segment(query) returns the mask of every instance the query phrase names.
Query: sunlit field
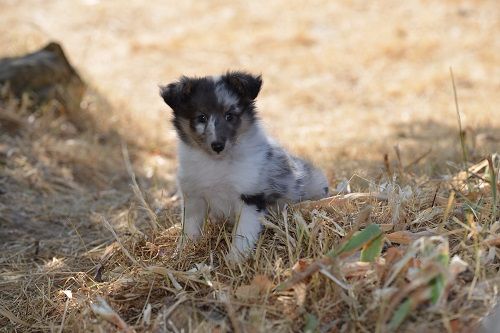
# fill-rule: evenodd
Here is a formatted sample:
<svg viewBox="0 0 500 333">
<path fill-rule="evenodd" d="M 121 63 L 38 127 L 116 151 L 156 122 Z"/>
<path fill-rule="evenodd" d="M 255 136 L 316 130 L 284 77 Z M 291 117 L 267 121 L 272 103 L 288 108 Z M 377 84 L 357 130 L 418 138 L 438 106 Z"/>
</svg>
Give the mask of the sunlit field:
<svg viewBox="0 0 500 333">
<path fill-rule="evenodd" d="M 76 118 L 51 104 L 34 105 L 28 95 L 15 99 L 4 84 L 0 91 L 0 332 L 103 332 L 114 331 L 135 332 L 474 332 L 484 325 L 480 322 L 496 306 L 500 260 L 499 170 L 500 166 L 500 3 L 496 1 L 132 1 L 0 1 L 0 58 L 29 53 L 57 40 L 88 87 Z M 240 265 L 230 266 L 224 257 L 231 239 L 230 225 L 208 224 L 202 241 L 177 252 L 181 215 L 175 182 L 176 144 L 170 110 L 159 96 L 159 87 L 183 76 L 217 75 L 230 70 L 243 70 L 262 75 L 264 84 L 256 103 L 263 126 L 287 149 L 324 169 L 329 179 L 332 198 L 295 205 L 266 219 L 254 256 Z"/>
</svg>

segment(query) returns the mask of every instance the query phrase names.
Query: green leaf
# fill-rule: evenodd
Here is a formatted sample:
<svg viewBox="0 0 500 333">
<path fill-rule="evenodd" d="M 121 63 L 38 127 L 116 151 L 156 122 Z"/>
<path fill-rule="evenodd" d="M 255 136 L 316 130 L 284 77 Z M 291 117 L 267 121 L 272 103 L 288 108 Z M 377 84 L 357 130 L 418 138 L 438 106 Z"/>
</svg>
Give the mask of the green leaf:
<svg viewBox="0 0 500 333">
<path fill-rule="evenodd" d="M 365 229 L 354 234 L 346 243 L 336 250 L 334 249 L 328 252 L 327 256 L 333 257 L 337 256 L 343 253 L 346 253 L 354 251 L 362 247 L 382 234 L 380 227 L 376 224 L 369 224 Z"/>
<path fill-rule="evenodd" d="M 439 275 L 430 282 L 431 284 L 431 303 L 436 304 L 440 298 L 444 290 L 445 285 L 445 281 L 443 275 Z"/>
<path fill-rule="evenodd" d="M 380 256 L 384 242 L 384 238 L 383 235 L 381 235 L 371 241 L 365 246 L 361 252 L 360 260 L 364 262 L 371 262 L 375 261 L 376 258 Z"/>
<path fill-rule="evenodd" d="M 393 315 L 393 316 L 389 324 L 389 329 L 393 331 L 394 330 L 398 328 L 402 323 L 409 313 L 411 309 L 411 301 L 412 300 L 408 299 L 406 301 L 400 304 L 400 305 Z"/>
<path fill-rule="evenodd" d="M 317 317 L 315 315 L 308 313 L 306 313 L 305 318 L 305 323 L 304 327 L 303 332 L 308 333 L 316 332 L 319 325 L 319 321 Z"/>
<path fill-rule="evenodd" d="M 446 253 L 442 253 L 438 255 L 437 256 L 437 261 L 442 265 L 445 267 L 448 267 L 449 265 L 449 255 Z"/>
<path fill-rule="evenodd" d="M 437 277 L 430 281 L 431 289 L 431 303 L 436 304 L 440 298 L 444 291 L 445 285 L 445 277 L 441 274 L 437 276 Z M 437 256 L 436 261 L 440 264 L 446 268 L 449 266 L 449 255 L 446 253 L 442 253 Z"/>
</svg>

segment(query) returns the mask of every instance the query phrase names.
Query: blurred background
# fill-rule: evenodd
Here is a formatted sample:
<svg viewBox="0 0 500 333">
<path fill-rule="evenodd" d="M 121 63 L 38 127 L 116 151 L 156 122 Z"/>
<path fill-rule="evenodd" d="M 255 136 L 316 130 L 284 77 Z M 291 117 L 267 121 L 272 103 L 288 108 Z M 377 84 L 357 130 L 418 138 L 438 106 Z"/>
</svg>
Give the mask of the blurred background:
<svg viewBox="0 0 500 333">
<path fill-rule="evenodd" d="M 473 155 L 498 150 L 500 137 L 500 92 L 500 3 L 496 1 L 346 1 L 147 1 L 88 0 L 74 1 L 18 1 L 0 0 L 2 31 L 0 37 L 0 52 L 2 56 L 22 54 L 36 49 L 52 39 L 61 43 L 71 61 L 87 82 L 106 98 L 112 108 L 98 110 L 100 115 L 115 123 L 117 130 L 142 142 L 143 146 L 165 152 L 172 150 L 175 134 L 169 122 L 171 112 L 158 96 L 158 85 L 167 83 L 183 75 L 200 75 L 217 74 L 230 69 L 240 69 L 263 74 L 264 85 L 257 104 L 266 127 L 288 148 L 318 163 L 327 170 L 331 178 L 347 177 L 355 173 L 364 174 L 381 167 L 384 153 L 394 158 L 394 146 L 398 145 L 404 165 L 432 149 L 418 165 L 426 172 L 434 172 L 438 161 L 461 158 L 457 121 L 449 68 L 453 66 L 467 142 Z"/>
</svg>

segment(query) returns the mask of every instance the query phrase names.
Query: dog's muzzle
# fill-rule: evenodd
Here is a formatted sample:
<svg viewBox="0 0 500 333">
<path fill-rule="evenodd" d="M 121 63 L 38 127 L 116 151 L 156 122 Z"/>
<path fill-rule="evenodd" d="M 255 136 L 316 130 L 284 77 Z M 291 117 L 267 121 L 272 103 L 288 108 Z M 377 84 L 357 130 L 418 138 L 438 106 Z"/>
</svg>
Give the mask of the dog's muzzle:
<svg viewBox="0 0 500 333">
<path fill-rule="evenodd" d="M 222 151 L 224 150 L 225 144 L 222 142 L 213 142 L 212 144 L 211 142 L 211 147 L 213 151 L 214 151 L 218 154 Z"/>
</svg>

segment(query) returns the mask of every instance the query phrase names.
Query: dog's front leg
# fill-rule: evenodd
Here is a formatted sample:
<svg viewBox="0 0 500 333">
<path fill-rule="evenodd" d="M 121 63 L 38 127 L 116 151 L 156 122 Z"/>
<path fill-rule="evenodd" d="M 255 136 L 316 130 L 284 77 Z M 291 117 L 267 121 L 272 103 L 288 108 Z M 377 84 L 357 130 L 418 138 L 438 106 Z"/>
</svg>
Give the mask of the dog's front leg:
<svg viewBox="0 0 500 333">
<path fill-rule="evenodd" d="M 258 240 L 261 227 L 260 221 L 264 216 L 264 212 L 253 205 L 243 204 L 239 218 L 236 218 L 235 225 L 235 230 L 233 233 L 233 239 L 231 247 L 228 254 L 228 260 L 231 262 L 239 262 L 244 258 L 250 254 L 254 247 L 257 240 Z"/>
<path fill-rule="evenodd" d="M 189 195 L 183 194 L 183 208 L 182 231 L 183 233 L 182 238 L 187 237 L 192 240 L 198 239 L 201 235 L 204 220 L 205 220 L 207 212 L 207 206 L 206 202 L 203 198 L 196 195 Z"/>
</svg>

